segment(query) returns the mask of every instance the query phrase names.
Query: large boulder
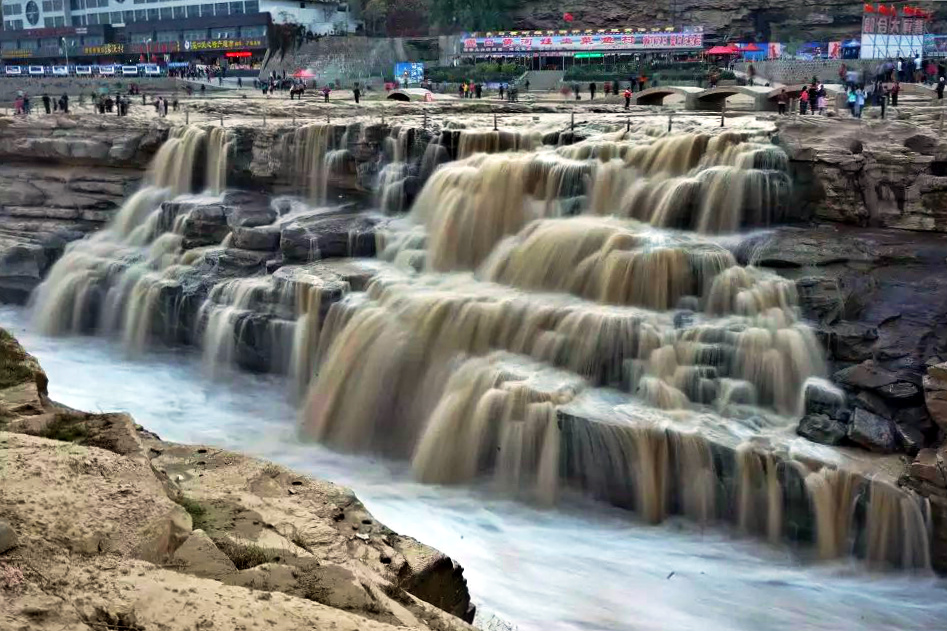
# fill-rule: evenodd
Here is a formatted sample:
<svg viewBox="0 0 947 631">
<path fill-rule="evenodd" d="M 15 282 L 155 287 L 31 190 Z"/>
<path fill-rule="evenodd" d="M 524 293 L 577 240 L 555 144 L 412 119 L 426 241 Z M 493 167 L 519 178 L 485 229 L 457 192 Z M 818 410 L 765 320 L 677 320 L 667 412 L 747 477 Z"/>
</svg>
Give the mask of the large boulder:
<svg viewBox="0 0 947 631">
<path fill-rule="evenodd" d="M 833 446 L 842 444 L 846 440 L 848 429 L 845 424 L 824 414 L 809 414 L 801 419 L 797 427 L 797 434 L 813 442 Z"/>
<path fill-rule="evenodd" d="M 872 360 L 867 360 L 859 364 L 843 369 L 835 373 L 834 377 L 835 381 L 851 388 L 875 390 L 894 384 L 898 381 L 897 375 L 883 368 Z"/>
<path fill-rule="evenodd" d="M 182 246 L 186 249 L 220 244 L 230 232 L 227 217 L 229 208 L 213 198 L 187 198 L 162 203 L 160 227 L 163 231 L 169 231 L 173 229 L 184 237 Z"/>
<path fill-rule="evenodd" d="M 359 257 L 370 257 L 375 255 L 375 227 L 379 222 L 379 218 L 366 214 L 333 213 L 317 212 L 282 225 L 281 229 L 280 250 L 287 261 L 301 262 L 332 258 Z"/>
<path fill-rule="evenodd" d="M 825 415 L 836 420 L 840 419 L 846 405 L 846 394 L 827 381 L 812 379 L 805 383 L 804 393 L 805 411 L 806 415 Z"/>
<path fill-rule="evenodd" d="M 157 563 L 168 563 L 177 547 L 191 534 L 191 518 L 181 507 L 170 500 L 147 462 L 129 459 L 107 450 L 74 444 L 67 446 L 53 440 L 19 434 L 0 434 L 0 440 L 9 465 L 4 476 L 4 499 L 13 507 L 12 518 L 24 536 L 44 538 L 60 542 L 65 549 L 78 554 L 110 553 L 122 557 L 135 557 Z M 47 436 L 76 438 L 77 434 L 49 431 Z"/>
<path fill-rule="evenodd" d="M 187 572 L 196 576 L 220 579 L 238 571 L 231 559 L 219 549 L 203 530 L 195 529 L 184 543 L 175 552 L 172 561 L 180 566 Z"/>
<path fill-rule="evenodd" d="M 927 374 L 923 380 L 925 403 L 932 419 L 943 431 L 947 432 L 947 362 L 929 367 Z"/>
<path fill-rule="evenodd" d="M 50 631 L 63 628 L 156 629 L 254 628 L 262 619 L 275 628 L 332 628 L 341 631 L 393 631 L 400 629 L 471 631 L 471 627 L 452 613 L 471 621 L 474 613 L 461 568 L 444 555 L 375 521 L 349 490 L 231 452 L 165 443 L 135 425 L 125 414 L 86 414 L 59 407 L 42 397 L 36 410 L 4 407 L 12 394 L 29 385 L 36 398 L 40 368 L 10 337 L 0 339 L 0 451 L 3 455 L 3 518 L 0 522 L 0 556 L 16 546 L 17 558 L 28 559 L 29 567 L 4 594 L 4 619 L 11 628 Z M 74 579 L 58 582 L 52 596 L 48 577 L 69 575 Z"/>
<path fill-rule="evenodd" d="M 892 422 L 862 409 L 855 409 L 851 422 L 848 428 L 848 438 L 853 442 L 871 451 L 882 453 L 895 453 L 898 449 L 898 443 Z"/>
<path fill-rule="evenodd" d="M 469 621 L 473 612 L 462 569 L 448 557 L 408 537 L 398 535 L 376 521 L 348 489 L 293 473 L 275 465 L 217 449 L 172 444 L 151 440 L 144 444 L 154 456 L 152 466 L 177 484 L 182 500 L 211 540 L 233 559 L 240 573 L 225 579 L 230 584 L 264 585 L 293 594 L 316 588 L 321 602 L 336 605 L 345 600 L 361 607 L 373 599 L 366 600 L 362 588 L 350 586 L 352 575 L 359 576 L 370 593 L 402 592 Z M 269 569 L 262 573 L 249 571 L 266 563 Z M 329 574 L 317 568 L 335 567 Z"/>
<path fill-rule="evenodd" d="M 18 545 L 18 539 L 16 533 L 10 524 L 6 521 L 0 520 L 0 555 L 14 548 Z"/>
</svg>

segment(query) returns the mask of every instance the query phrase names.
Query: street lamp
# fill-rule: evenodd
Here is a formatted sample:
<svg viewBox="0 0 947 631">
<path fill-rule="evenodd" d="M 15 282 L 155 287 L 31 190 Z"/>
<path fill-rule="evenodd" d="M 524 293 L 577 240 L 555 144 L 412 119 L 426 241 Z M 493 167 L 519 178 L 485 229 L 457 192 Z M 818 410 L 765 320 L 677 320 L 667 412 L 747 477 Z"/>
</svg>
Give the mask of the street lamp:
<svg viewBox="0 0 947 631">
<path fill-rule="evenodd" d="M 65 63 L 67 71 L 67 75 L 68 73 L 68 56 L 67 43 L 65 37 L 61 37 L 62 47 L 63 52 L 65 57 Z"/>
<path fill-rule="evenodd" d="M 150 56 L 150 44 L 153 40 L 150 38 L 146 40 L 146 63 L 151 63 Z"/>
</svg>

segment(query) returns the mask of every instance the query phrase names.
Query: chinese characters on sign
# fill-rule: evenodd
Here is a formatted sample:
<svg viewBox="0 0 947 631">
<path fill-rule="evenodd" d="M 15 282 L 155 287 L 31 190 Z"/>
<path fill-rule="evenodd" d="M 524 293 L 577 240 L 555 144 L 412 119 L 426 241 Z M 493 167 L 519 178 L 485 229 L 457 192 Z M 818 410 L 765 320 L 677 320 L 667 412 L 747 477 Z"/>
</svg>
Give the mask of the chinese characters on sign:
<svg viewBox="0 0 947 631">
<path fill-rule="evenodd" d="M 470 53 L 483 52 L 532 52 L 574 50 L 618 51 L 625 50 L 668 49 L 698 49 L 703 47 L 703 33 L 665 33 L 611 33 L 576 36 L 563 35 L 535 37 L 467 37 L 464 41 L 464 52 Z"/>
<path fill-rule="evenodd" d="M 908 17 L 886 16 L 878 16 L 871 14 L 867 14 L 863 16 L 863 23 L 862 34 L 879 34 L 923 36 L 925 31 L 925 20 Z"/>
<path fill-rule="evenodd" d="M 185 41 L 185 49 L 194 51 L 205 50 L 222 50 L 240 48 L 260 48 L 265 47 L 262 40 L 256 39 L 223 39 L 219 40 L 207 40 Z"/>
<path fill-rule="evenodd" d="M 913 16 L 899 16 L 892 10 L 877 14 L 867 11 L 863 16 L 860 57 L 864 59 L 889 59 L 897 57 L 913 57 L 922 53 L 926 26 L 925 19 Z"/>
<path fill-rule="evenodd" d="M 90 55 L 103 55 L 120 54 L 124 53 L 124 45 L 122 44 L 111 43 L 98 46 L 86 46 L 82 48 L 83 54 Z"/>
<path fill-rule="evenodd" d="M 179 41 L 171 42 L 153 42 L 145 44 L 132 44 L 128 46 L 128 52 L 139 54 L 150 54 L 152 55 L 178 52 L 182 49 Z"/>
</svg>

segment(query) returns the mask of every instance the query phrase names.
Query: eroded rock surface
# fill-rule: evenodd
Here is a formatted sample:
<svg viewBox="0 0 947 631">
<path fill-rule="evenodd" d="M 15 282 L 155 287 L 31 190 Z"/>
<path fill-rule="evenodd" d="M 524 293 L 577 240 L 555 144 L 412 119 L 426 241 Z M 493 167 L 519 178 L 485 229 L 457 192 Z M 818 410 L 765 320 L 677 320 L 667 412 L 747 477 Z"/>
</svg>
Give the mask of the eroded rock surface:
<svg viewBox="0 0 947 631">
<path fill-rule="evenodd" d="M 468 630 L 473 611 L 461 568 L 439 552 L 379 524 L 348 489 L 300 475 L 273 464 L 215 448 L 167 443 L 135 426 L 131 418 L 122 414 L 84 414 L 54 404 L 45 397 L 45 376 L 35 361 L 1 330 L 0 449 L 3 453 L 4 483 L 0 491 L 0 589 L 5 626 L 34 629 L 258 628 L 263 621 L 274 628 L 402 629 Z"/>
<path fill-rule="evenodd" d="M 869 123 L 853 119 L 831 120 L 820 117 L 799 117 L 800 120 L 778 120 L 778 142 L 787 152 L 804 205 L 819 219 L 867 227 L 879 227 L 947 233 L 947 145 L 936 131 L 913 123 L 887 120 Z"/>
</svg>

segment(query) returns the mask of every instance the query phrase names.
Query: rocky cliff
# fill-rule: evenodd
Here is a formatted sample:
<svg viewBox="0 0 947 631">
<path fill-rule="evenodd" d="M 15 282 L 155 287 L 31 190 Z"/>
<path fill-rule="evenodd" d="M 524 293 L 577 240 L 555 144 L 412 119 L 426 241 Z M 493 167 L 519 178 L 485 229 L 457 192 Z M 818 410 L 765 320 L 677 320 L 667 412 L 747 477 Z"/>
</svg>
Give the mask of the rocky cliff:
<svg viewBox="0 0 947 631">
<path fill-rule="evenodd" d="M 947 232 L 947 146 L 940 134 L 939 112 L 920 110 L 909 120 L 866 121 L 848 118 L 800 117 L 778 121 L 779 130 L 777 141 L 787 152 L 794 170 L 794 178 L 812 215 L 819 219 L 867 227 L 896 228 L 915 231 Z"/>
<path fill-rule="evenodd" d="M 0 301 L 23 302 L 68 243 L 102 227 L 110 220 L 123 201 L 138 185 L 149 161 L 167 136 L 167 126 L 147 125 L 115 117 L 57 117 L 32 117 L 29 121 L 7 117 L 0 118 Z"/>
<path fill-rule="evenodd" d="M 265 621 L 273 628 L 468 630 L 473 611 L 461 568 L 442 554 L 377 522 L 349 490 L 268 463 L 215 448 L 167 443 L 139 427 L 125 414 L 84 414 L 52 403 L 46 395 L 46 378 L 39 364 L 0 328 L 0 462 L 4 482 L 0 494 L 0 600 L 3 604 L 3 628 L 32 629 L 252 629 Z"/>
<path fill-rule="evenodd" d="M 857 36 L 861 30 L 862 3 L 806 0 L 792 4 L 773 0 L 752 0 L 745 2 L 730 0 L 662 0 L 656 4 L 639 0 L 619 0 L 605 3 L 592 0 L 528 0 L 517 4 L 513 14 L 513 28 L 522 29 L 664 27 L 672 23 L 699 26 L 725 40 L 776 41 L 802 40 L 807 41 L 832 40 Z M 939 19 L 933 26 L 935 33 L 947 17 L 947 11 L 940 9 L 935 12 Z M 570 24 L 565 23 L 561 17 L 569 11 L 576 20 Z"/>
</svg>

